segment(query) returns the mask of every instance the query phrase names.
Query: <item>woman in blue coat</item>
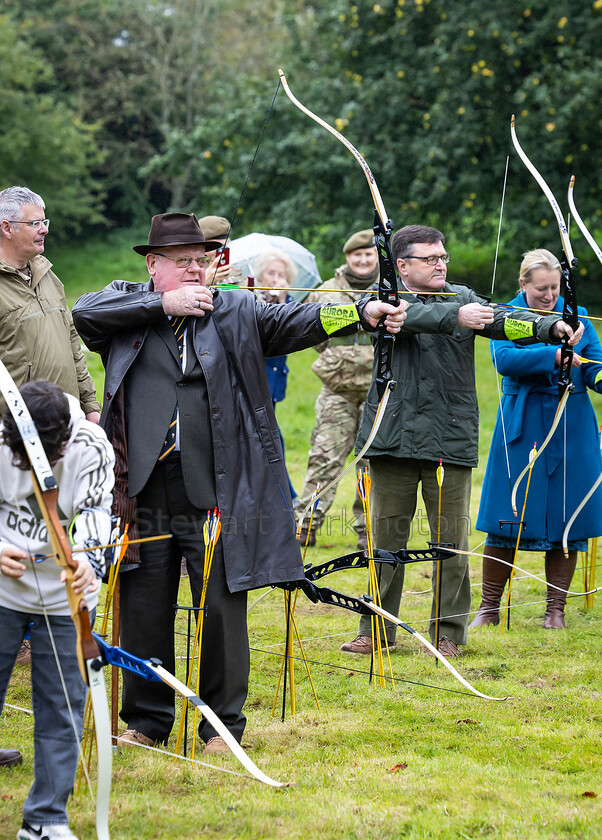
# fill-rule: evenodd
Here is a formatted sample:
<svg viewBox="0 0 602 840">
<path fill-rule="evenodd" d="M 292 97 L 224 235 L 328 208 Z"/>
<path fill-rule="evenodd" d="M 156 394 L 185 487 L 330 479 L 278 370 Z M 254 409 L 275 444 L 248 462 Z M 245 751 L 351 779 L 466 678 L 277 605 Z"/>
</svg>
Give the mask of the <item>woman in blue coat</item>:
<svg viewBox="0 0 602 840">
<path fill-rule="evenodd" d="M 511 506 L 511 491 L 518 476 L 529 461 L 529 454 L 535 443 L 541 446 L 552 426 L 559 398 L 558 387 L 561 348 L 545 345 L 518 346 L 510 341 L 491 341 L 491 352 L 495 367 L 503 377 L 503 395 L 495 426 L 486 470 L 476 528 L 487 533 L 483 569 L 482 601 L 471 627 L 498 624 L 500 600 L 512 566 L 498 562 L 496 558 L 512 564 L 527 482 L 526 476 L 519 487 L 517 498 L 518 517 L 514 516 Z M 571 378 L 574 386 L 561 421 L 547 447 L 533 467 L 521 535 L 520 551 L 545 551 L 545 571 L 547 583 L 568 590 L 576 564 L 577 552 L 586 550 L 588 538 L 602 534 L 602 487 L 598 489 L 573 523 L 569 535 L 569 556 L 565 557 L 562 547 L 562 535 L 567 522 L 602 470 L 599 429 L 587 388 L 602 394 L 602 347 L 591 322 L 585 319 L 585 333 L 575 349 Z M 562 313 L 563 301 L 560 297 L 560 264 L 553 254 L 543 248 L 526 252 L 520 270 L 520 293 L 511 301 L 511 305 Z M 549 629 L 564 628 L 565 593 L 548 586 L 544 628 Z M 580 358 L 599 360 L 600 364 L 582 363 Z M 579 306 L 579 316 L 588 312 Z"/>
</svg>

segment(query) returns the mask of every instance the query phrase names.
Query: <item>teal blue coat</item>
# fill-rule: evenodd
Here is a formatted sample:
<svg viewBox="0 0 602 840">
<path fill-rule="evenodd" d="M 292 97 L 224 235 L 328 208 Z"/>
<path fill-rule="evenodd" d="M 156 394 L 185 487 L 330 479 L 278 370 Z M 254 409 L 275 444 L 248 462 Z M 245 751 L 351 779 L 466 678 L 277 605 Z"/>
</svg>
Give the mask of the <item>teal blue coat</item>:
<svg viewBox="0 0 602 840">
<path fill-rule="evenodd" d="M 507 524 L 500 526 L 500 520 L 518 521 L 511 509 L 511 491 L 518 476 L 528 462 L 529 453 L 536 441 L 540 447 L 552 426 L 558 402 L 558 369 L 555 365 L 557 347 L 544 345 L 518 346 L 507 340 L 491 341 L 491 351 L 495 366 L 503 378 L 503 395 L 495 426 L 488 459 L 476 528 L 496 536 L 516 537 L 518 531 Z M 572 370 L 573 392 L 568 399 L 566 410 L 553 437 L 534 467 L 531 478 L 521 539 L 545 539 L 560 543 L 565 525 L 602 470 L 599 429 L 587 388 L 602 394 L 602 347 L 591 322 L 584 319 L 585 334 L 575 349 L 578 354 L 591 360 L 600 360 L 601 364 L 585 364 Z M 569 541 L 602 535 L 602 488 L 598 488 L 570 529 Z M 525 476 L 517 494 L 517 506 L 519 518 L 522 510 L 527 482 Z M 527 306 L 522 292 L 510 304 L 517 306 Z M 562 313 L 563 301 L 560 297 L 554 311 Z M 587 310 L 579 306 L 579 316 L 587 315 Z"/>
</svg>

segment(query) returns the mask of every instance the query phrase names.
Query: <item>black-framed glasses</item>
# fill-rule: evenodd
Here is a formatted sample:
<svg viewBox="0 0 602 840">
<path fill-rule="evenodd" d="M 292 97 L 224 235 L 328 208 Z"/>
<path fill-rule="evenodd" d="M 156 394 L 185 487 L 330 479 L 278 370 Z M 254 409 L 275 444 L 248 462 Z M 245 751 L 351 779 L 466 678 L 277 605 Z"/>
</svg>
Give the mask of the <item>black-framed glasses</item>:
<svg viewBox="0 0 602 840">
<path fill-rule="evenodd" d="M 423 261 L 430 266 L 435 266 L 440 260 L 446 264 L 451 260 L 451 255 L 447 253 L 440 255 L 432 255 L 424 257 L 417 256 L 411 255 L 404 255 L 401 259 L 417 259 Z"/>
<path fill-rule="evenodd" d="M 186 256 L 178 258 L 173 258 L 161 253 L 155 253 L 154 255 L 167 259 L 175 263 L 177 268 L 189 268 L 193 261 L 201 268 L 205 268 L 212 261 L 204 255 L 201 257 L 194 257 Z"/>
<path fill-rule="evenodd" d="M 32 226 L 34 229 L 38 230 L 43 225 L 46 229 L 49 229 L 50 223 L 50 219 L 35 220 L 31 221 L 19 220 L 11 220 L 7 219 L 5 220 L 12 224 L 24 224 Z"/>
</svg>

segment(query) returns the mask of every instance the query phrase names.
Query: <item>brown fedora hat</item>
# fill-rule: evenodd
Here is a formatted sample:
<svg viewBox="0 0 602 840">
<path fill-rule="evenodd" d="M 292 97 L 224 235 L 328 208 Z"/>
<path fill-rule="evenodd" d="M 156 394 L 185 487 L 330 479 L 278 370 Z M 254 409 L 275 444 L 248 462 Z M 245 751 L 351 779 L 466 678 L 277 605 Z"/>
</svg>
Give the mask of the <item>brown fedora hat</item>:
<svg viewBox="0 0 602 840">
<path fill-rule="evenodd" d="M 133 250 L 137 253 L 144 255 L 151 253 L 156 249 L 180 245 L 204 245 L 207 250 L 214 250 L 223 246 L 219 241 L 206 240 L 194 214 L 188 214 L 176 212 L 155 215 L 152 219 L 148 240 L 148 244 L 144 245 L 133 246 Z"/>
</svg>

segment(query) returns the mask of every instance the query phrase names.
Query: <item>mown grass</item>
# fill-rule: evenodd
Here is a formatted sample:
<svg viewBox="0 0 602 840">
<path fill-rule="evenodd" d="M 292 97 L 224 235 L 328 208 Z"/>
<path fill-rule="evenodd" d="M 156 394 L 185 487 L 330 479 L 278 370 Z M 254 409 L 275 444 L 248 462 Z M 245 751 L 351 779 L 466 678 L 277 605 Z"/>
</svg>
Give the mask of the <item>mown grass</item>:
<svg viewBox="0 0 602 840">
<path fill-rule="evenodd" d="M 602 685 L 599 652 L 602 621 L 598 599 L 592 612 L 583 612 L 583 598 L 570 598 L 567 631 L 544 632 L 541 627 L 545 586 L 520 574 L 513 588 L 512 628 L 484 628 L 471 634 L 458 669 L 483 692 L 508 699 L 502 702 L 486 702 L 467 694 L 444 669 L 422 654 L 415 640 L 401 631 L 391 659 L 396 683 L 383 689 L 369 682 L 367 657 L 352 657 L 338 652 L 342 641 L 354 637 L 357 616 L 332 608 L 312 605 L 300 594 L 295 615 L 321 708 L 317 708 L 303 663 L 295 663 L 296 715 L 290 715 L 290 695 L 281 721 L 282 687 L 272 716 L 284 639 L 283 594 L 279 591 L 250 592 L 249 643 L 253 654 L 244 747 L 267 774 L 293 786 L 277 791 L 250 780 L 135 749 L 115 756 L 110 820 L 114 838 L 602 838 L 602 778 L 601 779 Z M 292 357 L 287 400 L 277 408 L 286 443 L 289 469 L 297 490 L 302 484 L 318 386 L 310 368 L 313 350 Z M 32 717 L 6 707 L 0 722 L 1 745 L 18 747 L 25 754 L 22 767 L 1 771 L 0 838 L 14 838 L 33 769 Z M 87 274 L 72 280 L 66 262 L 55 259 L 71 299 L 118 276 L 135 279 L 137 262 L 129 277 L 114 268 L 121 258 L 118 248 L 108 255 L 101 246 L 71 263 L 78 274 L 83 264 Z M 481 465 L 475 471 L 471 514 L 475 519 L 485 460 L 498 402 L 486 341 L 477 342 L 477 378 L 481 403 Z M 410 566 L 400 616 L 425 633 L 430 604 L 430 569 Z M 83 788 L 70 802 L 72 828 L 82 839 L 94 837 L 94 805 Z M 353 549 L 353 537 L 335 528 L 308 552 L 307 561 L 319 562 Z M 6 703 L 30 708 L 28 669 L 17 668 L 10 684 Z M 339 572 L 327 584 L 351 594 L 365 591 L 365 573 Z M 179 676 L 185 674 L 186 618 L 178 618 Z M 353 480 L 347 477 L 337 493 L 336 507 L 352 508 Z M 480 600 L 480 559 L 472 560 L 473 610 Z M 521 554 L 518 563 L 536 573 L 542 573 L 539 555 Z M 239 771 L 232 757 L 214 757 L 211 764 Z M 483 536 L 473 531 L 470 545 L 477 546 Z M 415 534 L 412 545 L 424 545 L 424 536 Z M 581 590 L 579 569 L 572 587 Z M 185 581 L 180 600 L 188 604 Z"/>
</svg>

